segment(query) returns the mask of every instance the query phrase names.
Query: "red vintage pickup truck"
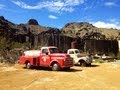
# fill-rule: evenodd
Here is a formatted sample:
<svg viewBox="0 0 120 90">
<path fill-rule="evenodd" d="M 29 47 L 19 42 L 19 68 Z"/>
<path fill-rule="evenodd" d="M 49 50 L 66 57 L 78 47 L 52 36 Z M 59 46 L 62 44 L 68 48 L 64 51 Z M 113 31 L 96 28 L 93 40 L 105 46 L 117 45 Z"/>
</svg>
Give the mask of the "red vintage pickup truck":
<svg viewBox="0 0 120 90">
<path fill-rule="evenodd" d="M 47 47 L 43 47 L 39 50 L 31 50 L 23 52 L 22 56 L 20 58 L 19 63 L 21 64 L 25 64 L 26 68 L 30 69 L 32 66 L 37 66 L 48 67 L 52 69 L 53 71 L 57 71 L 63 69 L 71 69 L 69 68 L 73 66 L 73 60 L 70 56 L 70 55 L 63 53 L 59 53 L 59 51 L 57 47 L 53 46 L 49 46 Z"/>
</svg>

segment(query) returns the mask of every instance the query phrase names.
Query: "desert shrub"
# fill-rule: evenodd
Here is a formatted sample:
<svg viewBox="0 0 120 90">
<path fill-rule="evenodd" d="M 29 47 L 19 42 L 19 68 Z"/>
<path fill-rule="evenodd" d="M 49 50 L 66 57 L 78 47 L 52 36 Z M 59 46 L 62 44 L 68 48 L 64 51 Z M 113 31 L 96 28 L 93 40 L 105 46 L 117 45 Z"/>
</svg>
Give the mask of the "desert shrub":
<svg viewBox="0 0 120 90">
<path fill-rule="evenodd" d="M 20 48 L 24 45 L 22 43 L 14 42 L 13 42 L 11 47 L 12 49 L 15 48 Z"/>
<path fill-rule="evenodd" d="M 10 51 L 6 50 L 2 52 L 0 52 L 1 61 L 0 59 L 1 64 L 2 63 L 4 62 L 5 63 L 9 63 L 13 64 L 17 62 L 18 61 L 21 54 L 21 51 L 19 50 L 8 50 Z"/>
<path fill-rule="evenodd" d="M 6 49 L 10 46 L 9 42 L 6 38 L 0 37 L 0 51 L 2 51 Z"/>
<path fill-rule="evenodd" d="M 118 52 L 117 57 L 118 60 L 120 60 L 120 52 Z"/>
<path fill-rule="evenodd" d="M 4 37 L 0 37 L 0 62 L 3 63 L 3 62 L 8 63 L 15 63 L 18 59 L 20 55 L 20 54 L 19 50 L 15 50 L 15 48 L 19 48 L 23 45 L 22 44 L 14 42 L 11 42 Z"/>
<path fill-rule="evenodd" d="M 97 63 L 104 63 L 104 60 L 100 59 L 94 59 L 94 62 Z"/>
<path fill-rule="evenodd" d="M 23 43 L 16 42 L 12 42 L 11 46 L 11 50 L 16 49 L 29 50 L 31 49 L 31 43 L 27 42 Z"/>
</svg>

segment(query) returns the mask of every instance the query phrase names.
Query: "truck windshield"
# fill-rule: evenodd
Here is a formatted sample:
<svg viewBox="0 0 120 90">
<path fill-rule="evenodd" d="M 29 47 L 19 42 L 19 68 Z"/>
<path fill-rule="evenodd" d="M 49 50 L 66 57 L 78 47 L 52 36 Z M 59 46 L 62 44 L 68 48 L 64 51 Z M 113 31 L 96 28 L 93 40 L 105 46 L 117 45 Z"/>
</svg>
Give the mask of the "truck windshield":
<svg viewBox="0 0 120 90">
<path fill-rule="evenodd" d="M 50 48 L 49 51 L 50 49 L 50 53 L 59 53 L 59 50 L 56 48 Z"/>
<path fill-rule="evenodd" d="M 76 55 L 77 54 L 80 53 L 79 50 L 75 50 Z"/>
</svg>

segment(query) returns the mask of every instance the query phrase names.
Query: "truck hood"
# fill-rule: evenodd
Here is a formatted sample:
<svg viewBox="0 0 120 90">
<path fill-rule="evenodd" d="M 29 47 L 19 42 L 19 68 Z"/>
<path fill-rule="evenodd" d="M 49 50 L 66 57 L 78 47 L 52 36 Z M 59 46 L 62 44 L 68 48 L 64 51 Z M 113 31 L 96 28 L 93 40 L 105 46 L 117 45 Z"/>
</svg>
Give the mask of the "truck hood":
<svg viewBox="0 0 120 90">
<path fill-rule="evenodd" d="M 70 57 L 70 55 L 63 53 L 53 53 L 49 55 L 52 57 Z"/>
<path fill-rule="evenodd" d="M 86 54 L 81 53 L 77 54 L 79 57 L 85 57 L 89 55 Z"/>
</svg>

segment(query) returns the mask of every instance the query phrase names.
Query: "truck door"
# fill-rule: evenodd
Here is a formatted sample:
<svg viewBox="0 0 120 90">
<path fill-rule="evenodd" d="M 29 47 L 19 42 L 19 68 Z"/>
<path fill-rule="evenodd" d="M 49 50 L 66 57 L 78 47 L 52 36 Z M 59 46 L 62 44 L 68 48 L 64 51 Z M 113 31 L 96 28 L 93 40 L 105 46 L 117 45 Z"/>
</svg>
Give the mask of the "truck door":
<svg viewBox="0 0 120 90">
<path fill-rule="evenodd" d="M 43 49 L 41 53 L 40 60 L 40 65 L 43 66 L 49 66 L 50 58 L 50 56 L 46 54 L 49 52 L 48 49 Z"/>
<path fill-rule="evenodd" d="M 71 50 L 67 53 L 73 58 L 74 64 L 76 62 L 77 56 L 74 51 L 75 50 Z"/>
<path fill-rule="evenodd" d="M 75 56 L 74 51 L 71 50 L 68 52 L 71 57 L 74 58 L 75 58 Z"/>
</svg>

